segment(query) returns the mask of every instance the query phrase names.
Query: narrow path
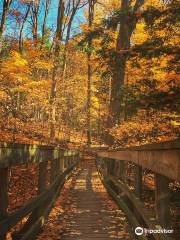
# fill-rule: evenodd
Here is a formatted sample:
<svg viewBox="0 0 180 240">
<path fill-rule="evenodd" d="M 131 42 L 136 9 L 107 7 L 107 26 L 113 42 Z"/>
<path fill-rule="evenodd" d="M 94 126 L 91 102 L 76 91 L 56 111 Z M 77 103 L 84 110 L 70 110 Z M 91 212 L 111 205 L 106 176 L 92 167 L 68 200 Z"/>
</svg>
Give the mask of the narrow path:
<svg viewBox="0 0 180 240">
<path fill-rule="evenodd" d="M 124 213 L 118 209 L 113 201 L 109 196 L 106 191 L 101 182 L 96 169 L 94 160 L 86 158 L 81 164 L 81 171 L 76 180 L 74 186 L 70 190 L 70 197 L 71 201 L 65 204 L 66 205 L 66 209 L 71 208 L 69 215 L 68 213 L 67 225 L 64 232 L 62 234 L 60 239 L 65 240 L 95 240 L 126 239 L 126 240 L 131 239 L 129 235 L 129 226 L 126 220 Z M 63 220 L 63 214 L 59 219 Z"/>
<path fill-rule="evenodd" d="M 66 183 L 49 217 L 37 239 L 40 240 L 118 240 L 135 240 L 129 235 L 130 227 L 127 221 L 124 213 L 120 210 L 118 208 L 114 202 L 110 197 L 102 184 L 95 166 L 95 161 L 89 157 L 87 155 L 81 162 L 77 170 L 73 172 L 72 176 Z"/>
</svg>

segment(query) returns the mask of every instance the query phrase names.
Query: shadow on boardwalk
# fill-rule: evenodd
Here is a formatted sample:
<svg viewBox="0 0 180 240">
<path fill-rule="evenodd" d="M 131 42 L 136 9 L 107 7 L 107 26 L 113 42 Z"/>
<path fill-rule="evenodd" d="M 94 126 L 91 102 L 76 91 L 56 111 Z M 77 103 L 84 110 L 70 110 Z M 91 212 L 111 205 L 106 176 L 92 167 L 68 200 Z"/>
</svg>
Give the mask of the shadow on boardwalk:
<svg viewBox="0 0 180 240">
<path fill-rule="evenodd" d="M 96 170 L 95 163 L 93 159 L 86 159 L 81 162 L 81 171 L 69 193 L 70 195 L 71 201 L 65 204 L 67 210 L 71 208 L 69 215 L 68 213 L 67 225 L 65 230 L 62 234 L 60 239 L 67 240 L 94 240 L 125 239 L 133 239 L 129 235 L 130 228 L 123 212 L 117 208 L 115 204 L 108 195 L 99 178 L 98 174 Z M 63 220 L 64 216 L 60 216 L 60 220 Z"/>
</svg>

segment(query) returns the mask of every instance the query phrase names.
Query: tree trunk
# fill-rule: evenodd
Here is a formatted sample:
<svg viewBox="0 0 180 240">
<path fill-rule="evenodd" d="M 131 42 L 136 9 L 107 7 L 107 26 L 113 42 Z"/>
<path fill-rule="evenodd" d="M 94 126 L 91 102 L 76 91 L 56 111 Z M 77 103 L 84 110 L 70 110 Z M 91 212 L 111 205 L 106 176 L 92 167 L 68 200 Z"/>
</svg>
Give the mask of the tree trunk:
<svg viewBox="0 0 180 240">
<path fill-rule="evenodd" d="M 51 119 L 51 123 L 50 138 L 53 139 L 54 139 L 55 135 L 55 131 L 56 113 L 56 98 L 57 84 L 57 80 L 56 76 L 59 64 L 59 57 L 60 43 L 62 40 L 62 31 L 64 12 L 64 0 L 59 0 L 58 13 L 57 22 L 57 26 L 55 42 L 56 46 L 55 47 L 55 58 L 54 67 L 52 73 L 52 77 L 51 94 L 50 99 L 51 113 L 50 117 Z"/>
<path fill-rule="evenodd" d="M 43 21 L 42 32 L 41 47 L 43 46 L 45 38 L 46 30 L 47 19 L 49 11 L 49 7 L 51 3 L 51 0 L 46 0 L 45 9 L 44 20 Z"/>
<path fill-rule="evenodd" d="M 89 52 L 87 56 L 88 62 L 88 79 L 87 94 L 87 143 L 89 147 L 91 144 L 91 84 L 92 86 L 91 81 L 91 73 L 92 71 L 90 62 L 91 58 L 91 54 Z"/>
<path fill-rule="evenodd" d="M 92 144 L 91 133 L 91 101 L 92 89 L 91 91 L 92 85 L 92 74 L 91 57 L 92 39 L 92 35 L 89 31 L 88 42 L 88 51 L 87 55 L 88 65 L 88 74 L 87 91 L 87 144 L 90 148 L 91 142 Z M 88 18 L 89 22 L 89 26 L 90 30 L 93 24 L 94 16 L 94 9 L 96 1 L 94 0 L 89 0 L 89 14 Z"/>
<path fill-rule="evenodd" d="M 130 40 L 133 32 L 136 27 L 136 24 L 138 20 L 135 13 L 143 4 L 145 0 L 136 0 L 133 11 L 131 13 L 130 2 L 131 1 L 126 0 L 122 0 L 121 5 L 121 10 L 122 14 L 120 18 L 120 22 L 118 35 L 116 49 L 116 55 L 113 67 L 113 73 L 111 89 L 111 94 L 110 105 L 108 123 L 108 127 L 112 127 L 120 123 L 120 117 L 122 110 L 123 110 L 121 106 L 122 104 L 122 95 L 121 90 L 124 85 L 126 68 L 127 56 L 126 52 L 123 50 L 126 50 L 130 48 Z"/>
<path fill-rule="evenodd" d="M 3 4 L 3 8 L 1 21 L 0 28 L 0 52 L 2 48 L 2 37 L 5 30 L 6 22 L 7 13 L 8 13 L 10 5 L 12 1 L 13 0 L 4 0 Z"/>
<path fill-rule="evenodd" d="M 22 52 L 23 46 L 23 33 L 24 27 L 28 17 L 30 10 L 30 5 L 28 5 L 26 13 L 24 17 L 20 31 L 19 38 L 19 51 Z"/>
<path fill-rule="evenodd" d="M 110 115 L 108 121 L 108 126 L 111 127 L 119 123 L 120 119 L 120 114 L 122 110 L 121 107 L 122 102 L 121 95 L 121 89 L 124 84 L 124 80 L 126 64 L 126 56 L 119 58 L 116 59 L 116 69 L 114 69 L 112 80 L 111 90 L 110 109 Z"/>
<path fill-rule="evenodd" d="M 51 121 L 50 134 L 50 138 L 53 140 L 55 136 L 55 131 L 56 115 L 56 99 L 57 83 L 56 74 L 57 70 L 57 66 L 54 66 L 52 76 L 51 94 L 50 99 L 51 113 L 50 117 Z"/>
<path fill-rule="evenodd" d="M 34 2 L 33 0 L 33 2 L 32 9 L 31 7 L 32 15 L 32 34 L 35 48 L 37 46 L 38 34 L 38 18 L 39 12 L 40 0 L 38 0 Z"/>
</svg>

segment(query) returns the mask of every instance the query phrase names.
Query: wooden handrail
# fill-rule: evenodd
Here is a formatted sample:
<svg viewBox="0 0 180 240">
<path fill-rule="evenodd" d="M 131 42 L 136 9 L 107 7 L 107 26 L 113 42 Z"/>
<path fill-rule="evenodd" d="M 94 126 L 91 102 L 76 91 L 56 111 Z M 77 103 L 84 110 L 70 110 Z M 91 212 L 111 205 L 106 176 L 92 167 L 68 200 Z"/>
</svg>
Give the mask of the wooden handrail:
<svg viewBox="0 0 180 240">
<path fill-rule="evenodd" d="M 63 156 L 63 154 L 67 155 L 69 154 L 70 155 L 77 154 L 77 151 L 70 151 L 63 149 L 59 147 L 51 146 L 36 145 L 26 144 L 18 144 L 4 143 L 0 143 L 0 168 L 5 168 L 7 167 L 20 165 L 30 163 L 36 163 L 50 160 L 55 159 L 57 159 Z"/>
<path fill-rule="evenodd" d="M 23 227 L 17 234 L 13 235 L 13 239 L 20 239 L 24 236 L 28 236 L 28 240 L 33 238 L 34 234 L 36 234 L 38 230 L 42 225 L 38 223 L 39 219 L 43 218 L 43 220 L 47 217 L 53 206 L 53 204 L 57 197 L 59 192 L 63 185 L 66 178 L 71 172 L 78 163 L 79 159 L 79 153 L 75 151 L 64 149 L 58 147 L 50 146 L 45 146 L 25 144 L 12 144 L 0 143 L 0 182 L 1 186 L 0 191 L 0 239 L 6 239 L 7 232 L 21 220 L 29 214 L 30 214 L 27 222 L 23 226 Z M 8 205 L 8 179 L 9 175 L 8 173 L 11 166 L 17 166 L 23 164 L 27 164 L 30 163 L 39 164 L 38 183 L 38 195 L 32 199 L 16 211 L 8 215 L 7 211 Z M 50 179 L 50 185 L 48 188 L 47 185 L 46 179 L 47 173 L 47 161 L 51 162 Z"/>
<path fill-rule="evenodd" d="M 139 147 L 132 148 L 128 148 L 116 151 L 101 151 L 97 152 L 97 156 L 99 157 L 119 160 L 122 161 L 129 161 L 134 163 L 144 168 L 146 168 L 154 172 L 175 180 L 180 181 L 180 140 L 176 140 L 176 141 L 161 143 L 156 145 L 156 144 Z"/>
<path fill-rule="evenodd" d="M 155 230 L 161 228 L 171 229 L 170 202 L 171 191 L 168 184 L 173 180 L 180 181 L 180 140 L 169 142 L 158 144 L 151 144 L 138 147 L 126 148 L 120 150 L 108 151 L 93 151 L 96 155 L 97 166 L 100 174 L 101 175 L 107 189 L 120 207 L 126 212 L 128 219 L 135 218 L 139 221 L 139 226 Z M 151 212 L 145 208 L 145 205 L 142 200 L 143 182 L 143 169 L 149 169 L 154 176 L 155 206 L 153 219 L 151 216 Z M 154 234 L 153 239 L 172 239 L 170 234 Z M 128 179 L 127 172 L 131 172 L 133 177 L 132 177 L 131 181 L 134 188 L 134 194 L 130 189 L 127 183 Z"/>
</svg>

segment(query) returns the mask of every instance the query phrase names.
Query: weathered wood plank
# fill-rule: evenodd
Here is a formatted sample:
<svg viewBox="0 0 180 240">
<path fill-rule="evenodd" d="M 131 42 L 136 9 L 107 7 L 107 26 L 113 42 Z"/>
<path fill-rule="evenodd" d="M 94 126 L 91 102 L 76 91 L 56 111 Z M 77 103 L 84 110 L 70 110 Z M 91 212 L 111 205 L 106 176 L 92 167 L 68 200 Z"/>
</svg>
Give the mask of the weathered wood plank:
<svg viewBox="0 0 180 240">
<path fill-rule="evenodd" d="M 156 173 L 158 173 L 168 177 L 171 179 L 174 179 L 180 181 L 180 149 L 174 149 L 170 150 L 139 150 L 119 151 L 115 152 L 111 151 L 107 152 L 98 152 L 97 155 L 99 157 L 109 158 L 113 159 L 120 160 L 130 161 L 138 165 L 151 170 Z"/>
<path fill-rule="evenodd" d="M 71 151 L 69 150 L 64 152 L 64 150 L 58 147 L 48 146 L 35 145 L 23 144 L 19 144 L 1 143 L 0 146 L 0 168 L 3 168 L 16 165 L 20 165 L 30 163 L 36 163 L 55 159 L 59 159 L 62 156 L 63 152 L 65 156 L 77 155 L 77 151 Z"/>
<path fill-rule="evenodd" d="M 170 225 L 170 194 L 169 183 L 169 179 L 161 175 L 157 174 L 155 174 L 155 194 L 156 212 L 156 216 L 161 225 L 166 228 L 169 229 Z"/>
<path fill-rule="evenodd" d="M 137 165 L 135 165 L 135 192 L 136 198 L 137 196 L 140 200 L 141 199 L 142 191 L 142 167 L 141 167 Z"/>
</svg>

